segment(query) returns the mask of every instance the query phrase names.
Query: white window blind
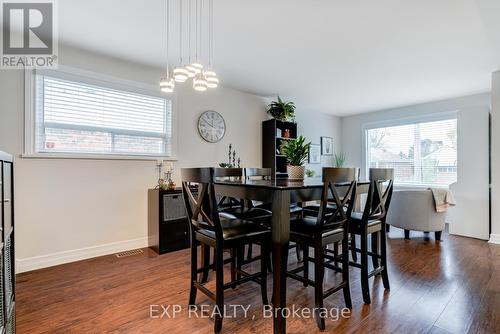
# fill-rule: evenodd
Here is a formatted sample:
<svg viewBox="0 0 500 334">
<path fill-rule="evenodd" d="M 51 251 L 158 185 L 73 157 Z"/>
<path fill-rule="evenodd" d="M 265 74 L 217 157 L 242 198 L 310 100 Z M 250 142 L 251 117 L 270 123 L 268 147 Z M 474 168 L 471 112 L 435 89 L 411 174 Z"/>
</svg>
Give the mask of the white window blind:
<svg viewBox="0 0 500 334">
<path fill-rule="evenodd" d="M 395 183 L 405 185 L 447 186 L 457 181 L 457 119 L 452 119 L 408 124 L 388 127 L 374 128 L 366 130 L 367 168 L 395 168 Z"/>
<path fill-rule="evenodd" d="M 171 101 L 157 96 L 151 96 L 113 88 L 44 75 L 37 75 L 35 84 L 36 100 L 35 148 L 37 153 L 98 154 L 160 156 L 171 156 L 172 131 L 171 126 Z"/>
</svg>

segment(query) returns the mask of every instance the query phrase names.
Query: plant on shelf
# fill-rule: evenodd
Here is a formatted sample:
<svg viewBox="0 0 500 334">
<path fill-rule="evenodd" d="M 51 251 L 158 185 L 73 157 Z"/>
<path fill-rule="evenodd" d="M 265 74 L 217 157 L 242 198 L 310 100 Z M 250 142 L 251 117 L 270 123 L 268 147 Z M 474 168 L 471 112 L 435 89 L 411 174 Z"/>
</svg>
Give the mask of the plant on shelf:
<svg viewBox="0 0 500 334">
<path fill-rule="evenodd" d="M 309 177 L 314 177 L 315 175 L 315 171 L 310 169 L 306 169 L 305 172 L 306 176 Z"/>
<path fill-rule="evenodd" d="M 296 107 L 294 103 L 289 101 L 289 102 L 284 101 L 277 95 L 277 101 L 272 101 L 268 106 L 267 112 L 272 118 L 283 121 L 287 121 L 289 120 L 293 122 L 295 117 L 295 111 Z"/>
<path fill-rule="evenodd" d="M 335 153 L 334 160 L 335 158 L 335 167 L 340 168 L 344 166 L 346 159 L 346 154 L 343 152 L 338 153 L 340 154 Z"/>
<path fill-rule="evenodd" d="M 280 147 L 280 150 L 283 155 L 285 155 L 289 163 L 287 169 L 288 177 L 291 179 L 304 180 L 305 169 L 304 165 L 307 160 L 311 142 L 305 144 L 306 138 L 300 135 L 297 139 L 291 140 L 283 141 Z"/>
</svg>

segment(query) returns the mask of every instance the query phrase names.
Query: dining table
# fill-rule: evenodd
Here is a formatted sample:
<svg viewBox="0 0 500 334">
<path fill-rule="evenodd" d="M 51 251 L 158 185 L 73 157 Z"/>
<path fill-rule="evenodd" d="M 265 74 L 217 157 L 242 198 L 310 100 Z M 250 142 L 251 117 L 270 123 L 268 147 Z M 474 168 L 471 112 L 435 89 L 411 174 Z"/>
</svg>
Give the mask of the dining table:
<svg viewBox="0 0 500 334">
<path fill-rule="evenodd" d="M 272 204 L 271 232 L 272 238 L 273 284 L 272 300 L 273 314 L 273 333 L 286 334 L 286 312 L 282 312 L 286 309 L 286 283 L 290 233 L 290 203 L 301 203 L 320 200 L 322 196 L 323 182 L 319 177 L 302 180 L 281 179 L 263 180 L 253 180 L 249 179 L 233 180 L 227 179 L 214 182 L 215 190 L 218 195 L 262 202 Z M 359 181 L 357 187 L 357 194 L 368 193 L 369 181 Z M 350 183 L 345 183 L 346 189 Z"/>
</svg>

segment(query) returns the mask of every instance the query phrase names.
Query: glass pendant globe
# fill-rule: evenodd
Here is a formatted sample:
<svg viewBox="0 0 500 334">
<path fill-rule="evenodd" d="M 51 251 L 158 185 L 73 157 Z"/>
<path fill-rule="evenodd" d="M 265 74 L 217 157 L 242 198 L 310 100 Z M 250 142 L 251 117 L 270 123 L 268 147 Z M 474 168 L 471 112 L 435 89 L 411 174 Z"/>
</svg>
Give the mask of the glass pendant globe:
<svg viewBox="0 0 500 334">
<path fill-rule="evenodd" d="M 201 73 L 199 73 L 193 80 L 193 88 L 197 91 L 206 91 L 208 88 L 208 84 L 207 82 Z"/>
<path fill-rule="evenodd" d="M 195 77 L 197 73 L 196 70 L 197 69 L 190 64 L 186 65 L 185 67 L 188 72 L 188 77 L 191 78 Z"/>
<path fill-rule="evenodd" d="M 186 68 L 180 66 L 176 68 L 175 68 L 173 72 L 173 76 L 176 82 L 185 82 L 188 78 L 188 72 L 186 69 Z"/>
<path fill-rule="evenodd" d="M 167 93 L 172 93 L 174 90 L 175 86 L 175 82 L 173 78 L 170 78 L 167 74 L 167 76 L 162 78 L 160 81 L 160 90 Z"/>
<path fill-rule="evenodd" d="M 217 78 L 216 73 L 212 70 L 206 70 L 208 71 L 204 71 L 203 73 L 207 82 L 208 89 L 209 88 L 215 88 L 217 87 L 219 83 L 219 79 Z"/>
<path fill-rule="evenodd" d="M 198 74 L 202 72 L 203 66 L 201 63 L 195 62 L 190 65 L 190 66 L 194 68 L 195 74 Z"/>
</svg>

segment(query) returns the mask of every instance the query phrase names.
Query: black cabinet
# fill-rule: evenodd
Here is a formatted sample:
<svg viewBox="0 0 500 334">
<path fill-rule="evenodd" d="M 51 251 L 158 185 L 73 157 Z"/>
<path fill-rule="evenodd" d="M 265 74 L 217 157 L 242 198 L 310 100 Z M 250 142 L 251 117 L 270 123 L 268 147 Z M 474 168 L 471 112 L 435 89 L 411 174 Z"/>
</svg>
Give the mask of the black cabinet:
<svg viewBox="0 0 500 334">
<path fill-rule="evenodd" d="M 296 123 L 272 119 L 263 122 L 263 129 L 262 133 L 263 137 L 262 142 L 263 147 L 262 150 L 263 155 L 262 157 L 263 167 L 272 169 L 273 178 L 288 178 L 287 169 L 287 158 L 280 153 L 280 148 L 283 141 L 285 141 L 297 138 L 297 125 Z"/>
<path fill-rule="evenodd" d="M 0 292 L 1 296 L 0 317 L 0 333 L 15 333 L 15 278 L 14 233 L 14 194 L 13 161 L 12 156 L 0 151 L 0 197 L 1 201 L 0 210 L 1 225 L 0 242 Z"/>
<path fill-rule="evenodd" d="M 178 250 L 188 248 L 190 244 L 189 235 L 189 226 L 182 193 L 180 189 L 169 191 L 163 191 L 155 189 L 148 189 L 148 246 L 160 254 L 162 254 Z"/>
</svg>

